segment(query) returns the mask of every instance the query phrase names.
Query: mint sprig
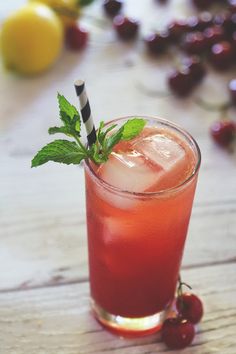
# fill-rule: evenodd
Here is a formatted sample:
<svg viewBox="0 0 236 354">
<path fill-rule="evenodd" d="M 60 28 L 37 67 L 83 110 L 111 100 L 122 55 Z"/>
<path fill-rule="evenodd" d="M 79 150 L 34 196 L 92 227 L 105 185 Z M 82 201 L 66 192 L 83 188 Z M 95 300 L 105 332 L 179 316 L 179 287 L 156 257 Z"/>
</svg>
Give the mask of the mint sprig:
<svg viewBox="0 0 236 354">
<path fill-rule="evenodd" d="M 32 160 L 32 167 L 36 167 L 51 161 L 67 164 L 80 164 L 81 161 L 85 159 L 89 159 L 98 164 L 106 162 L 115 145 L 124 140 L 130 140 L 140 134 L 146 123 L 145 119 L 135 118 L 129 120 L 116 130 L 118 124 L 114 124 L 105 129 L 105 123 L 101 120 L 97 133 L 97 141 L 90 147 L 83 144 L 80 139 L 81 135 L 81 122 L 80 115 L 77 109 L 71 104 L 67 100 L 63 95 L 58 94 L 57 98 L 58 100 L 60 115 L 60 119 L 63 125 L 58 127 L 57 126 L 49 128 L 49 134 L 54 134 L 61 133 L 75 140 L 73 141 L 60 139 L 52 142 L 43 147 L 35 156 Z"/>
</svg>

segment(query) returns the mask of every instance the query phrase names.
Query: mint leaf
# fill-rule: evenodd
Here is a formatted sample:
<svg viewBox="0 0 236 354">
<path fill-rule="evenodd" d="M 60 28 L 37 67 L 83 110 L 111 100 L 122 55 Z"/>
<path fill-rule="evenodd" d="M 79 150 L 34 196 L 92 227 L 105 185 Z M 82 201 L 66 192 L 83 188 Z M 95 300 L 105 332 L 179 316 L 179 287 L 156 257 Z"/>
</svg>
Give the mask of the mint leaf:
<svg viewBox="0 0 236 354">
<path fill-rule="evenodd" d="M 69 141 L 65 140 L 55 140 L 42 148 L 36 155 L 33 159 L 31 167 L 36 167 L 40 165 L 44 164 L 50 161 L 58 162 L 68 164 L 78 164 L 87 157 L 80 147 L 74 142 Z"/>
<path fill-rule="evenodd" d="M 53 127 L 49 128 L 48 132 L 50 135 L 58 133 L 61 133 L 69 136 L 73 136 L 73 135 L 68 127 L 63 126 L 61 127 Z"/>
<path fill-rule="evenodd" d="M 55 126 L 48 129 L 49 134 L 54 134 L 59 133 L 64 134 L 74 139 L 76 141 L 60 140 L 56 140 L 43 147 L 32 160 L 32 168 L 46 163 L 49 161 L 53 161 L 68 164 L 79 164 L 84 159 L 89 159 L 98 164 L 106 162 L 115 145 L 124 140 L 130 140 L 137 136 L 142 130 L 146 123 L 146 121 L 140 118 L 136 118 L 129 120 L 118 129 L 113 131 L 117 126 L 117 124 L 113 124 L 105 129 L 105 125 L 103 121 L 101 121 L 97 132 L 97 137 L 96 141 L 92 146 L 84 145 L 80 139 L 81 121 L 79 113 L 75 107 L 62 95 L 58 94 L 57 96 L 59 105 L 60 118 L 63 123 L 63 126 Z"/>
<path fill-rule="evenodd" d="M 109 153 L 110 153 L 115 145 L 122 139 L 124 128 L 124 126 L 122 126 L 114 133 L 108 136 L 106 140 L 106 145 L 105 145 L 108 152 Z"/>
<path fill-rule="evenodd" d="M 117 126 L 117 124 L 114 124 L 112 125 L 104 131 L 101 130 L 104 128 L 104 122 L 102 121 L 101 120 L 97 134 L 97 138 L 100 144 L 103 146 L 103 144 L 107 134 Z"/>
<path fill-rule="evenodd" d="M 100 144 L 94 144 L 90 147 L 89 152 L 89 156 L 87 157 L 97 164 L 100 164 L 106 162 L 108 159 L 108 155 L 104 153 L 104 152 L 101 148 Z"/>
<path fill-rule="evenodd" d="M 69 102 L 64 96 L 59 93 L 58 93 L 57 97 L 59 105 L 60 113 L 61 115 L 61 112 L 67 113 L 65 114 L 70 117 L 71 121 L 76 115 L 79 116 L 78 110 L 71 104 Z"/>
<path fill-rule="evenodd" d="M 62 121 L 66 127 L 69 127 L 74 130 L 74 134 L 78 136 L 80 136 L 81 125 L 80 116 L 78 110 L 71 104 L 69 102 L 64 96 L 59 94 L 57 96 L 58 100 L 60 113 L 60 117 Z"/>
<path fill-rule="evenodd" d="M 130 140 L 140 134 L 144 127 L 146 123 L 147 122 L 143 119 L 139 118 L 133 118 L 135 119 L 128 120 L 123 126 L 123 131 L 122 135 L 121 140 Z"/>
</svg>

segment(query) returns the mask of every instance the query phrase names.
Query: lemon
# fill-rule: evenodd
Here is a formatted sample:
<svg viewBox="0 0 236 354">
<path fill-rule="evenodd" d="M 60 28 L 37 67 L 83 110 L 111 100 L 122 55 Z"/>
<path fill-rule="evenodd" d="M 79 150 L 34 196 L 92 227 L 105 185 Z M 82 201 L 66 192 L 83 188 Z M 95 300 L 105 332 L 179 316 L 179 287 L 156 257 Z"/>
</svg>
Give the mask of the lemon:
<svg viewBox="0 0 236 354">
<path fill-rule="evenodd" d="M 80 9 L 78 0 L 28 0 L 31 2 L 38 2 L 43 3 L 47 5 L 53 9 L 60 18 L 64 26 L 67 27 L 75 23 L 78 18 L 80 13 Z"/>
<path fill-rule="evenodd" d="M 37 3 L 32 3 L 24 6 L 10 16 L 3 22 L 0 40 L 0 45 L 3 62 L 7 68 L 11 69 L 23 74 L 36 74 L 42 72 L 52 65 L 57 59 L 63 44 L 63 27 L 58 17 L 48 6 Z"/>
</svg>

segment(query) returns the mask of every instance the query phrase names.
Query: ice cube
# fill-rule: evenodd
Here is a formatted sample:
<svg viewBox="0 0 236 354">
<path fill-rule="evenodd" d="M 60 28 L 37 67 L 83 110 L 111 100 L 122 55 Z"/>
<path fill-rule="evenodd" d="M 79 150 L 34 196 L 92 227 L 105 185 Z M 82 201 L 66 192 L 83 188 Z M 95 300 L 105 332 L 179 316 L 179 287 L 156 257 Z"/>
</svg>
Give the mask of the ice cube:
<svg viewBox="0 0 236 354">
<path fill-rule="evenodd" d="M 157 164 L 154 166 L 147 161 L 145 157 L 140 152 L 134 151 L 118 153 L 114 152 L 110 155 L 108 162 L 102 165 L 99 171 L 99 174 L 102 179 L 113 186 L 117 187 L 124 191 L 138 192 L 142 192 L 152 185 L 156 183 L 160 177 L 164 172 L 162 167 Z"/>
<path fill-rule="evenodd" d="M 183 147 L 177 142 L 172 139 L 172 138 L 160 133 L 158 133 L 137 141 L 134 146 L 135 149 L 142 154 L 154 164 L 161 166 L 163 170 L 167 171 L 167 172 L 171 170 L 183 161 L 185 157 L 185 151 Z"/>
<path fill-rule="evenodd" d="M 100 178 L 111 185 L 121 189 L 122 191 L 139 192 L 143 192 L 150 188 L 154 184 L 156 184 L 158 180 L 164 172 L 160 166 L 150 164 L 142 154 L 134 150 L 120 153 L 113 152 L 106 163 L 102 164 L 97 172 Z M 138 205 L 138 201 L 132 195 L 113 192 L 105 189 L 101 190 L 98 187 L 97 193 L 110 204 L 120 209 L 128 209 L 133 208 Z"/>
</svg>

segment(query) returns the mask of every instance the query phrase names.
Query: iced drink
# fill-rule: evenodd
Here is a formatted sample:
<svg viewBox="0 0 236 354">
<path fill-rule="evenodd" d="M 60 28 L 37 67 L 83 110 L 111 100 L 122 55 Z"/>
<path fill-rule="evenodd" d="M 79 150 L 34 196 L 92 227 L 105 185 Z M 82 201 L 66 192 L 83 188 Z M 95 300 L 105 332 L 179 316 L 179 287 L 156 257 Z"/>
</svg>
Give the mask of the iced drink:
<svg viewBox="0 0 236 354">
<path fill-rule="evenodd" d="M 90 281 L 92 304 L 96 318 L 105 325 L 120 332 L 143 334 L 155 331 L 160 327 L 165 312 L 173 301 L 190 217 L 200 161 L 200 151 L 194 140 L 189 134 L 167 121 L 152 118 L 142 117 L 147 120 L 147 125 L 139 136 L 130 141 L 123 141 L 116 145 L 107 162 L 99 166 L 93 165 L 87 161 L 85 165 L 89 261 Z M 118 119 L 115 123 L 121 124 L 132 117 Z"/>
</svg>

